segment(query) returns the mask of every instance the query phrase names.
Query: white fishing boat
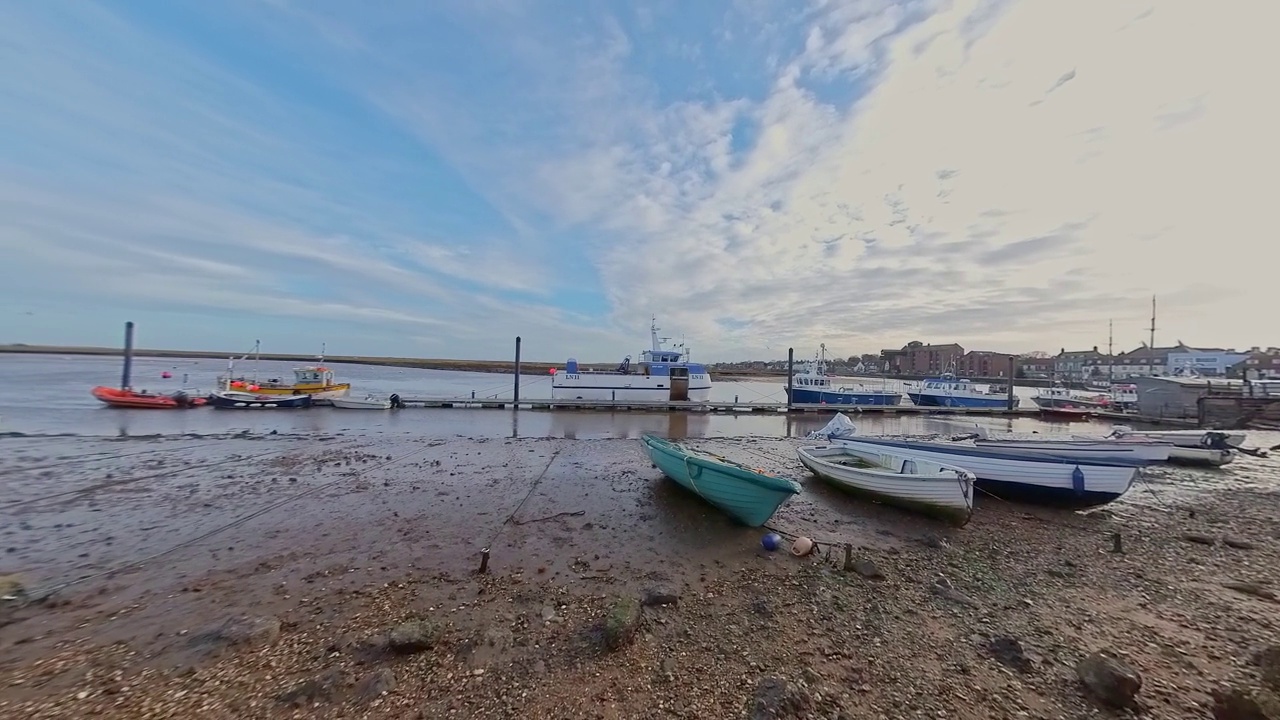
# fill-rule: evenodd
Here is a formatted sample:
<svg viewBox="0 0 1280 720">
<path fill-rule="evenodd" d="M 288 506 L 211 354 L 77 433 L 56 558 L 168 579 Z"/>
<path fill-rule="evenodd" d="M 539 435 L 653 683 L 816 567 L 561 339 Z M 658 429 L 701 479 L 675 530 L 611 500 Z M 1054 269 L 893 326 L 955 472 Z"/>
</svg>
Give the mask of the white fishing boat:
<svg viewBox="0 0 1280 720">
<path fill-rule="evenodd" d="M 1168 443 L 1146 442 L 1128 442 L 1098 439 L 1079 438 L 1059 439 L 1048 438 L 1040 439 L 982 438 L 972 441 L 975 446 L 1049 453 L 1059 457 L 1068 457 L 1088 460 L 1117 459 L 1121 461 L 1162 462 L 1169 460 L 1174 445 Z"/>
<path fill-rule="evenodd" d="M 913 404 L 919 406 L 974 408 L 1006 408 L 1010 402 L 1006 387 L 1004 392 L 990 385 L 980 386 L 967 379 L 957 377 L 952 373 L 945 373 L 937 378 L 927 378 L 916 385 L 907 387 L 906 393 Z M 1019 405 L 1020 399 L 1014 395 L 1012 401 L 1015 408 Z"/>
<path fill-rule="evenodd" d="M 1118 464 L 1114 462 L 1063 457 L 1054 454 L 976 446 L 969 444 L 892 439 L 857 435 L 853 424 L 844 414 L 838 414 L 827 426 L 809 437 L 826 437 L 831 443 L 868 452 L 895 452 L 946 465 L 962 467 L 975 475 L 977 488 L 1001 499 L 1023 501 L 1074 509 L 1081 509 L 1098 506 L 1114 501 L 1128 491 L 1139 474 L 1139 463 Z"/>
<path fill-rule="evenodd" d="M 552 375 L 552 399 L 608 401 L 647 401 L 651 402 L 680 401 L 706 402 L 710 399 L 711 385 L 710 374 L 704 365 L 690 362 L 688 348 L 682 343 L 672 349 L 663 349 L 663 343 L 671 338 L 659 338 L 655 319 L 651 324 L 651 349 L 642 352 L 640 362 L 633 368 L 629 354 L 616 369 L 609 371 L 597 371 L 580 368 L 576 359 L 569 358 L 564 369 L 556 369 Z"/>
<path fill-rule="evenodd" d="M 846 446 L 830 445 L 797 448 L 797 454 L 802 464 L 820 478 L 843 490 L 885 503 L 939 517 L 961 526 L 967 523 L 972 513 L 974 475 L 960 467 L 938 463 L 904 453 L 893 453 L 880 450 L 868 451 Z"/>
<path fill-rule="evenodd" d="M 368 394 L 365 398 L 337 397 L 330 398 L 330 402 L 337 408 L 348 409 L 361 409 L 384 410 L 392 408 L 392 401 L 388 399 L 376 398 Z"/>
<path fill-rule="evenodd" d="M 1143 434 L 1111 436 L 1105 436 L 1102 440 L 1124 444 L 1128 443 L 1140 446 L 1158 444 L 1169 445 L 1168 462 L 1190 465 L 1204 465 L 1217 467 L 1232 463 L 1239 454 L 1238 450 L 1228 444 L 1228 440 L 1223 439 L 1224 433 L 1210 431 L 1203 434 L 1199 443 L 1191 444 L 1189 438 L 1178 438 L 1178 442 L 1186 442 L 1188 445 L 1177 445 L 1165 440 L 1156 440 Z M 1073 436 L 1079 441 L 1098 441 L 1099 439 L 1086 436 Z M 1242 433 L 1239 438 L 1243 441 Z"/>
</svg>

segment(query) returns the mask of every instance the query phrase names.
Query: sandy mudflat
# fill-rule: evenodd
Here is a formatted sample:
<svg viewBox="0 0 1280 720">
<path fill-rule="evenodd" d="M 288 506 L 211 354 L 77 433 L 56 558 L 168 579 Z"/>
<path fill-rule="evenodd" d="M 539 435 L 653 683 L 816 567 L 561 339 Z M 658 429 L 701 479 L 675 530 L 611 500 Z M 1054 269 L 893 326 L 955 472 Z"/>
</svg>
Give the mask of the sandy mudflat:
<svg viewBox="0 0 1280 720">
<path fill-rule="evenodd" d="M 1075 667 L 1091 651 L 1108 649 L 1143 676 L 1138 700 L 1148 718 L 1211 718 L 1212 691 L 1227 684 L 1262 693 L 1268 668 L 1280 684 L 1280 658 L 1258 653 L 1280 641 L 1280 513 L 1273 460 L 1246 458 L 1224 471 L 1154 470 L 1157 483 L 1103 512 L 1073 514 L 987 501 L 963 530 L 845 497 L 806 477 L 792 458 L 796 441 L 758 438 L 699 440 L 692 444 L 790 473 L 807 487 L 775 516 L 775 526 L 829 543 L 852 543 L 859 571 L 844 571 L 842 551 L 801 559 L 760 549 L 760 531 L 739 527 L 658 475 L 635 440 L 421 440 L 260 436 L 134 440 L 8 438 L 0 449 L 0 574 L 17 574 L 0 609 L 0 717 L 47 718 L 525 718 L 1086 718 L 1111 716 L 1083 691 Z M 603 626 L 621 599 L 647 600 L 629 643 L 610 651 Z M 481 549 L 492 542 L 488 574 L 476 575 Z M 72 580 L 44 602 L 24 603 Z M 1124 552 L 1112 553 L 1113 533 L 1120 533 Z"/>
</svg>

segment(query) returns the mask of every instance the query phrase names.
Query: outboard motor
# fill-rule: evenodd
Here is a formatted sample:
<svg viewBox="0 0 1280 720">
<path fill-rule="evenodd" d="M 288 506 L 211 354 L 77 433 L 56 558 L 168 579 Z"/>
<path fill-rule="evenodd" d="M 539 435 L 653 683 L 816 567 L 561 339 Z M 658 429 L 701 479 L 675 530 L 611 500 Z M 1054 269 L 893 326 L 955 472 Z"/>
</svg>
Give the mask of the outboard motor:
<svg viewBox="0 0 1280 720">
<path fill-rule="evenodd" d="M 171 396 L 180 407 L 185 407 L 191 405 L 191 400 L 187 393 L 183 391 L 179 391 L 172 394 Z"/>
<path fill-rule="evenodd" d="M 1209 449 L 1224 450 L 1228 450 L 1232 449 L 1227 441 L 1228 437 L 1227 433 L 1210 431 L 1205 433 L 1202 437 L 1200 443 L 1201 446 Z"/>
<path fill-rule="evenodd" d="M 389 396 L 389 400 L 392 408 L 401 409 L 406 407 L 404 403 L 399 394 L 394 393 Z"/>
</svg>

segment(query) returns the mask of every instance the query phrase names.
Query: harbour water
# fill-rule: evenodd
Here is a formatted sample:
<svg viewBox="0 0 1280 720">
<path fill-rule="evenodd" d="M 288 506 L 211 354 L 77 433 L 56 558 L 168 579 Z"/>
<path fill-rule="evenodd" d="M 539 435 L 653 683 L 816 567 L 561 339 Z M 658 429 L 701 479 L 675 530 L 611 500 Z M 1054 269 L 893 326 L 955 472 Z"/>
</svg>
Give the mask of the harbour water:
<svg viewBox="0 0 1280 720">
<path fill-rule="evenodd" d="M 237 432 L 324 433 L 409 433 L 432 437 L 547 437 L 580 438 L 636 437 L 645 432 L 658 432 L 675 438 L 754 435 L 796 437 L 821 427 L 831 415 L 823 413 L 801 416 L 577 411 L 569 412 L 537 412 L 482 409 L 411 409 L 393 412 L 356 411 L 322 407 L 299 411 L 214 411 L 208 408 L 186 411 L 125 410 L 104 407 L 88 394 L 92 385 L 119 385 L 120 358 L 96 356 L 0 355 L 0 371 L 7 380 L 0 388 L 0 432 L 102 436 L 135 436 Z M 514 375 L 329 363 L 340 381 L 352 383 L 352 396 L 400 394 L 407 397 L 512 398 Z M 215 359 L 181 360 L 140 357 L 134 360 L 133 387 L 158 392 L 188 391 L 210 392 L 227 361 Z M 720 380 L 713 385 L 711 400 L 718 402 L 785 402 L 783 378 L 762 381 Z M 956 432 L 956 423 L 925 416 L 866 416 L 858 420 L 870 432 L 912 434 Z M 548 398 L 551 393 L 549 368 L 526 363 L 521 380 L 521 398 Z M 1053 427 L 1031 418 L 1014 419 L 973 418 L 992 429 L 1025 432 Z M 258 378 L 288 378 L 295 363 L 262 360 L 255 369 Z M 864 378 L 867 386 L 902 391 L 901 381 Z M 238 363 L 237 374 L 256 375 L 253 361 Z M 1030 405 L 1034 388 L 1016 388 L 1024 406 Z"/>
</svg>

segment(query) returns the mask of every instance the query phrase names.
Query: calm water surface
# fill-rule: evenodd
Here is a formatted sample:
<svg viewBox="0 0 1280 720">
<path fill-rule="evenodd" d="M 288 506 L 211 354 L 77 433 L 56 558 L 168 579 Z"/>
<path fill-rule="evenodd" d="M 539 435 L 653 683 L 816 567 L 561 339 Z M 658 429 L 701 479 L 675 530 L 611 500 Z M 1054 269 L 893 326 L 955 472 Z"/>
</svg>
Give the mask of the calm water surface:
<svg viewBox="0 0 1280 720">
<path fill-rule="evenodd" d="M 546 412 L 487 409 L 407 409 L 395 411 L 362 411 L 320 407 L 301 410 L 217 410 L 206 408 L 179 411 L 129 410 L 104 407 L 88 393 L 93 385 L 119 385 L 121 364 L 119 357 L 0 355 L 0 368 L 6 381 L 0 387 L 0 431 L 34 434 L 69 434 L 100 436 L 211 434 L 240 431 L 293 433 L 408 434 L 435 437 L 553 437 L 576 438 L 636 437 L 650 431 L 673 437 L 801 436 L 824 425 L 833 413 L 730 415 L 585 411 Z M 406 396 L 511 398 L 515 376 L 509 375 L 384 367 L 332 363 L 338 379 L 353 383 L 352 396 L 398 394 Z M 1034 418 L 977 418 L 961 421 L 922 416 L 884 416 L 869 414 L 856 420 L 867 433 L 900 434 L 954 433 L 978 423 L 996 431 L 1105 433 L 1109 423 L 1046 423 Z M 136 358 L 132 380 L 135 388 L 167 392 L 186 388 L 209 392 L 227 361 L 212 359 L 188 360 Z M 718 401 L 784 401 L 781 381 L 715 383 L 711 399 Z M 522 376 L 521 395 L 526 398 L 550 397 L 550 377 L 545 368 Z M 293 362 L 260 362 L 257 377 L 292 377 Z M 899 381 L 866 380 L 867 385 L 902 389 Z M 253 362 L 240 363 L 236 369 L 252 376 Z M 1032 388 L 1015 388 L 1028 404 Z M 160 377 L 167 370 L 173 378 Z"/>
</svg>

